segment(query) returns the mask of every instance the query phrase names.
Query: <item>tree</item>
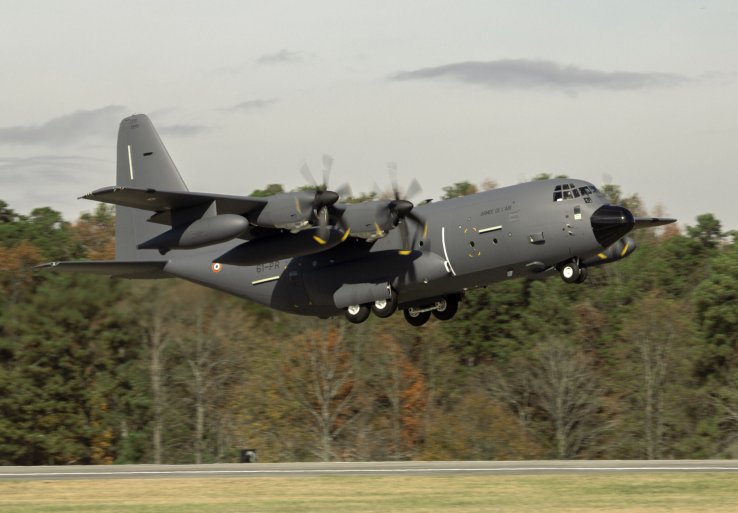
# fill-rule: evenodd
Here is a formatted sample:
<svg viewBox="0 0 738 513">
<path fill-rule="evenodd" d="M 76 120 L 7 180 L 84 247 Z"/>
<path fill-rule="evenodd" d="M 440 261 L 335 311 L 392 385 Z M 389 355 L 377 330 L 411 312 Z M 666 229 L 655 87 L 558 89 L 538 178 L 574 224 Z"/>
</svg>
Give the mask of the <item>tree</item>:
<svg viewBox="0 0 738 513">
<path fill-rule="evenodd" d="M 594 445 L 604 430 L 601 414 L 600 392 L 594 370 L 587 356 L 576 350 L 571 343 L 555 338 L 549 338 L 535 346 L 524 372 L 530 390 L 532 407 L 547 421 L 550 427 L 555 457 L 559 459 L 570 459 L 576 457 Z"/>
<path fill-rule="evenodd" d="M 700 242 L 704 247 L 712 249 L 718 245 L 724 236 L 720 221 L 715 218 L 713 214 L 707 213 L 698 216 L 696 219 L 697 223 L 695 226 L 687 226 L 687 232 L 688 236 Z"/>
<path fill-rule="evenodd" d="M 122 283 L 79 276 L 55 276 L 47 279 L 28 303 L 16 306 L 17 310 L 5 326 L 6 354 L 16 369 L 8 377 L 14 387 L 12 397 L 18 402 L 10 418 L 15 430 L 14 449 L 6 447 L 16 464 L 110 463 L 115 458 L 114 444 L 117 437 L 116 406 L 125 400 L 127 377 L 118 373 L 124 360 L 135 356 L 134 337 L 122 327 L 133 324 L 125 312 L 114 308 L 126 286 Z M 8 463 L 8 455 L 0 455 L 0 459 Z"/>
<path fill-rule="evenodd" d="M 662 298 L 658 291 L 654 291 L 633 305 L 632 312 L 623 325 L 623 337 L 630 351 L 627 365 L 634 375 L 628 376 L 627 382 L 633 385 L 632 393 L 641 415 L 636 415 L 642 427 L 636 438 L 643 447 L 643 454 L 648 459 L 660 459 L 665 457 L 666 435 L 674 436 L 676 427 L 675 410 L 685 408 L 685 390 L 692 369 L 683 364 L 691 359 L 688 344 L 690 337 L 689 312 L 685 306 L 673 300 Z M 669 420 L 672 424 L 671 433 L 667 433 Z"/>
<path fill-rule="evenodd" d="M 458 182 L 450 186 L 446 186 L 442 188 L 444 192 L 443 199 L 448 199 L 463 196 L 474 194 L 478 192 L 478 188 L 473 184 L 467 181 L 461 181 L 463 182 Z"/>
<path fill-rule="evenodd" d="M 362 411 L 356 407 L 358 385 L 356 381 L 356 370 L 354 356 L 349 352 L 346 342 L 344 324 L 339 324 L 323 325 L 319 328 L 315 327 L 307 330 L 291 339 L 283 360 L 281 390 L 300 407 L 301 418 L 311 435 L 309 450 L 319 461 L 331 461 L 340 456 L 336 444 L 341 436 L 359 417 Z"/>
<path fill-rule="evenodd" d="M 375 414 L 379 425 L 387 424 L 388 441 L 381 450 L 383 459 L 407 459 L 413 456 L 422 440 L 424 424 L 423 423 L 427 397 L 425 378 L 408 356 L 396 338 L 388 330 L 376 329 L 371 333 L 372 344 L 366 349 L 372 353 L 369 365 L 372 369 L 373 393 L 375 397 Z"/>
<path fill-rule="evenodd" d="M 522 280 L 513 280 L 493 284 L 487 287 L 470 291 L 465 296 L 463 306 L 454 319 L 444 324 L 444 328 L 451 338 L 453 348 L 461 362 L 470 367 L 494 359 L 506 360 L 520 347 L 525 336 L 522 330 L 522 319 L 528 305 L 527 300 L 529 283 Z"/>
<path fill-rule="evenodd" d="M 172 356 L 183 363 L 179 370 L 180 381 L 177 388 L 187 391 L 186 396 L 181 398 L 189 407 L 193 421 L 192 447 L 195 463 L 202 463 L 206 454 L 211 458 L 224 455 L 225 449 L 221 443 L 223 436 L 217 431 L 223 426 L 218 422 L 221 416 L 227 414 L 226 404 L 229 400 L 230 387 L 240 374 L 240 358 L 229 350 L 232 342 L 238 342 L 246 336 L 245 330 L 250 326 L 240 310 L 228 307 L 231 303 L 223 298 L 221 294 L 212 291 L 190 290 L 189 297 L 193 298 L 185 309 L 181 309 L 168 327 L 170 338 L 176 343 L 177 351 Z M 206 439 L 211 439 L 210 451 L 206 450 Z"/>
<path fill-rule="evenodd" d="M 263 189 L 258 189 L 253 191 L 249 196 L 258 197 L 266 197 L 285 192 L 283 186 L 280 184 L 270 184 Z"/>
<path fill-rule="evenodd" d="M 709 277 L 699 284 L 694 293 L 694 302 L 696 310 L 696 319 L 705 339 L 706 344 L 700 372 L 703 376 L 722 372 L 738 363 L 738 289 L 738 245 L 735 243 L 710 261 L 711 272 Z"/>
</svg>

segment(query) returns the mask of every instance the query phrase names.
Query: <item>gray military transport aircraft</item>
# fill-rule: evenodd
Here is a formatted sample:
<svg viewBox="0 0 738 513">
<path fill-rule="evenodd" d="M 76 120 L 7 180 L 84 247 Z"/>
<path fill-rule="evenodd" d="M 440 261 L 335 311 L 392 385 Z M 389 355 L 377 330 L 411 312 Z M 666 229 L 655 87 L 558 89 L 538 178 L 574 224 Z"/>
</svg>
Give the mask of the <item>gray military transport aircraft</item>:
<svg viewBox="0 0 738 513">
<path fill-rule="evenodd" d="M 673 223 L 675 219 L 635 216 L 626 208 L 609 204 L 605 196 L 589 182 L 567 178 L 531 182 L 437 202 L 412 203 L 394 191 L 395 198 L 347 205 L 339 201 L 341 193 L 329 190 L 325 184 L 307 190 L 257 197 L 189 192 L 147 115 L 134 115 L 121 121 L 117 145 L 117 184 L 88 193 L 84 198 L 116 205 L 116 259 L 111 261 L 70 261 L 41 264 L 40 268 L 101 274 L 118 278 L 147 279 L 178 277 L 288 312 L 325 318 L 343 313 L 353 324 L 365 321 L 371 313 L 386 318 L 401 308 L 407 321 L 416 327 L 426 323 L 432 314 L 440 320 L 452 319 L 466 290 L 513 278 L 540 277 L 558 273 L 566 283 L 582 283 L 587 277 L 587 268 L 625 258 L 635 250 L 635 241 L 627 235 L 631 230 Z M 407 191 L 418 192 L 417 181 Z"/>
</svg>

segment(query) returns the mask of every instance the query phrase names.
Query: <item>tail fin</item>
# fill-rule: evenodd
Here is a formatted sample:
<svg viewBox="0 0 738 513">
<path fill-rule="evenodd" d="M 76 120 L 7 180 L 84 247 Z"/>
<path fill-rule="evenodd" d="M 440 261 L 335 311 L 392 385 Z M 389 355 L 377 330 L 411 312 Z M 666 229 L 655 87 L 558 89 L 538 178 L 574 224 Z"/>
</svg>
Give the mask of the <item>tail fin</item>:
<svg viewBox="0 0 738 513">
<path fill-rule="evenodd" d="M 184 191 L 188 190 L 177 169 L 148 116 L 139 114 L 127 118 L 122 121 L 119 128 L 117 147 L 117 168 L 116 185 L 123 187 L 148 188 L 171 191 Z M 136 245 L 165 231 L 169 227 L 147 222 L 151 212 L 116 205 L 116 260 L 153 260 L 164 259 L 154 250 L 137 250 Z"/>
</svg>

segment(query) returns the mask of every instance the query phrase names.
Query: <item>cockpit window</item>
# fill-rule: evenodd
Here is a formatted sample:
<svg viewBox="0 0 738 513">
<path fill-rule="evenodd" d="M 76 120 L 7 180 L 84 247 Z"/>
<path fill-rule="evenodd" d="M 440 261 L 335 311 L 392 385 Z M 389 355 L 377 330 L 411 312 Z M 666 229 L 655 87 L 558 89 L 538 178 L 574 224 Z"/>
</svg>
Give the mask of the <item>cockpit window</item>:
<svg viewBox="0 0 738 513">
<path fill-rule="evenodd" d="M 589 195 L 601 195 L 600 191 L 593 185 L 588 185 L 577 187 L 573 184 L 561 184 L 554 187 L 553 200 L 554 202 L 578 198 L 582 197 L 586 203 L 590 203 L 592 201 Z"/>
</svg>

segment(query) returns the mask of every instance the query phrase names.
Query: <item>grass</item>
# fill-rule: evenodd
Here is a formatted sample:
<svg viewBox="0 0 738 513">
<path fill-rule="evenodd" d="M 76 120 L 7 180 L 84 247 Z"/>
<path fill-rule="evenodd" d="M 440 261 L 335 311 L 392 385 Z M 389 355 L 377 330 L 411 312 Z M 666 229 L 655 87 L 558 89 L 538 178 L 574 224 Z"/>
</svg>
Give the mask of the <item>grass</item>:
<svg viewBox="0 0 738 513">
<path fill-rule="evenodd" d="M 0 481 L 0 510 L 4 513 L 59 512 L 191 513 L 280 512 L 334 512 L 338 513 L 403 511 L 408 512 L 590 512 L 738 512 L 738 475 L 730 473 L 650 473 L 646 474 L 628 474 L 505 476 L 469 476 L 463 475 L 390 477 L 382 476 L 265 477 L 77 480 L 37 481 Z"/>
</svg>

